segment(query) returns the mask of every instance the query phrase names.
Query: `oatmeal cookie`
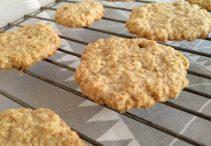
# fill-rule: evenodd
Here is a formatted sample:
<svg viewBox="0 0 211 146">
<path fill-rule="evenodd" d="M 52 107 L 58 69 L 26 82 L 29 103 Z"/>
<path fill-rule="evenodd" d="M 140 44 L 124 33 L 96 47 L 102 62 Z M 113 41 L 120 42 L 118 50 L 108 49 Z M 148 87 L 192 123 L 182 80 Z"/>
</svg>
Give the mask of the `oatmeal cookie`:
<svg viewBox="0 0 211 146">
<path fill-rule="evenodd" d="M 184 39 L 189 40 L 193 40 L 197 38 L 204 38 L 208 37 L 209 32 L 211 32 L 211 16 L 205 9 L 201 9 L 198 5 L 192 4 L 187 3 L 189 2 L 181 1 L 170 3 L 155 3 L 145 4 L 144 6 L 135 8 L 133 9 L 129 19 L 126 23 L 126 27 L 128 28 L 129 32 L 133 33 L 141 37 L 144 37 L 148 39 L 160 41 L 175 40 L 182 40 Z"/>
<path fill-rule="evenodd" d="M 47 109 L 42 109 L 42 108 L 35 110 L 28 109 L 24 108 L 19 108 L 21 109 L 11 109 L 4 111 L 0 113 L 0 145 L 3 146 L 85 146 L 85 145 L 79 137 L 76 132 L 72 131 L 67 125 L 65 122 L 60 119 L 58 115 L 51 111 Z"/>
<path fill-rule="evenodd" d="M 95 20 L 100 20 L 104 14 L 104 10 L 103 5 L 98 2 L 97 2 L 90 0 L 84 0 L 83 2 L 79 3 L 77 3 L 67 4 L 59 8 L 58 9 L 56 12 L 55 19 L 57 23 L 63 25 L 67 27 L 83 27 L 91 25 Z"/>
<path fill-rule="evenodd" d="M 23 69 L 29 67 L 33 64 L 54 54 L 59 46 L 60 46 L 60 39 L 58 36 L 50 26 L 46 24 L 37 24 L 33 25 L 29 25 L 23 27 L 23 28 L 16 30 L 18 31 L 10 32 L 0 33 L 0 68 L 3 69 L 12 69 L 10 68 Z"/>
<path fill-rule="evenodd" d="M 211 11 L 211 0 L 188 0 L 188 2 L 192 4 L 196 4 L 203 8 L 207 9 L 207 10 Z"/>
<path fill-rule="evenodd" d="M 187 70 L 189 66 L 188 59 L 183 54 L 178 51 L 174 50 L 174 48 L 159 44 L 154 41 L 147 40 L 142 38 L 130 39 L 112 37 L 108 39 L 101 39 L 88 45 L 82 55 L 81 62 L 75 73 L 75 79 L 79 84 L 83 93 L 93 100 L 100 104 L 105 104 L 114 109 L 123 112 L 133 108 L 148 108 L 154 106 L 156 102 L 164 102 L 179 95 L 180 91 L 188 85 L 188 81 L 186 78 Z"/>
</svg>

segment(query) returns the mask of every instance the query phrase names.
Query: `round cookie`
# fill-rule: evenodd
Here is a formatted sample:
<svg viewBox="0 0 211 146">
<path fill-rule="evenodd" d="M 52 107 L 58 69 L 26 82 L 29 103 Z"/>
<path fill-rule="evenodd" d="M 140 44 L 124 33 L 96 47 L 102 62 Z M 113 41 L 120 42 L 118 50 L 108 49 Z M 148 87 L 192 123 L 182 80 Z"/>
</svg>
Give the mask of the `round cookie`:
<svg viewBox="0 0 211 146">
<path fill-rule="evenodd" d="M 205 9 L 201 9 L 198 5 L 192 5 L 187 2 L 183 1 L 178 1 L 173 3 L 155 3 L 147 4 L 141 7 L 138 7 L 133 9 L 129 19 L 126 23 L 126 27 L 128 28 L 129 32 L 133 33 L 141 37 L 144 37 L 148 39 L 160 41 L 177 40 L 182 40 L 184 39 L 189 40 L 193 40 L 197 38 L 204 38 L 208 37 L 209 32 L 211 32 L 211 16 Z"/>
<path fill-rule="evenodd" d="M 67 4 L 62 7 L 58 8 L 58 9 L 56 12 L 55 19 L 57 23 L 63 25 L 67 27 L 85 27 L 90 25 L 96 20 L 100 20 L 104 14 L 104 10 L 103 5 L 98 2 L 97 2 L 90 0 L 84 0 L 83 2 L 79 3 L 77 3 Z"/>
<path fill-rule="evenodd" d="M 30 25 L 24 26 L 24 27 L 13 32 L 7 32 L 0 34 L 0 68 L 3 69 L 12 69 L 10 68 L 23 69 L 29 67 L 33 64 L 54 54 L 59 46 L 60 46 L 60 39 L 58 36 L 50 26 L 46 24 L 36 24 L 34 25 Z"/>
<path fill-rule="evenodd" d="M 211 11 L 211 0 L 188 0 L 188 2 L 192 4 L 196 4 L 203 8 L 204 8 Z"/>
<path fill-rule="evenodd" d="M 140 38 L 134 39 L 129 39 L 114 37 L 107 39 L 101 39 L 94 43 L 89 44 L 82 55 L 81 62 L 75 73 L 75 79 L 79 84 L 83 93 L 93 100 L 100 104 L 105 104 L 114 109 L 123 112 L 133 108 L 148 108 L 153 106 L 157 102 L 164 102 L 179 95 L 181 90 L 188 85 L 188 81 L 186 78 L 187 70 L 189 66 L 188 59 L 179 52 L 170 47 L 165 46 L 152 41 Z"/>
<path fill-rule="evenodd" d="M 47 109 L 40 109 L 34 110 L 23 108 L 19 108 L 21 109 L 11 109 L 4 111 L 0 113 L 0 145 L 5 146 L 61 146 L 85 146 L 85 145 L 79 137 L 76 132 L 72 131 L 66 124 L 65 122 L 60 119 L 58 115 L 51 111 Z"/>
</svg>

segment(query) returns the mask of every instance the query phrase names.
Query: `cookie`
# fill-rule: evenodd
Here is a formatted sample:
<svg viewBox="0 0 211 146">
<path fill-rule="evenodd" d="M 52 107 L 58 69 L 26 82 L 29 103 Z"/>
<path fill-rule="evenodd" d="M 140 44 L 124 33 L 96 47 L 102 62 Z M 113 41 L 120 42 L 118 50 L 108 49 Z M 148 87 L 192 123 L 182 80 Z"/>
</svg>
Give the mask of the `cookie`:
<svg viewBox="0 0 211 146">
<path fill-rule="evenodd" d="M 3 146 L 85 146 L 85 145 L 79 137 L 76 132 L 73 131 L 69 128 L 65 122 L 60 119 L 58 115 L 51 111 L 47 109 L 40 109 L 34 110 L 23 108 L 19 108 L 21 109 L 11 109 L 4 111 L 0 113 L 0 145 Z"/>
<path fill-rule="evenodd" d="M 211 33 L 211 16 L 205 9 L 201 9 L 199 6 L 190 4 L 184 1 L 178 1 L 171 3 L 155 3 L 145 4 L 144 6 L 135 8 L 133 9 L 129 19 L 126 23 L 126 27 L 128 28 L 129 32 L 136 34 L 140 37 L 144 37 L 151 40 L 163 41 L 172 40 L 182 40 L 184 39 L 189 40 L 193 40 L 197 38 L 207 38 L 210 31 Z"/>
<path fill-rule="evenodd" d="M 211 0 L 188 0 L 188 2 L 192 4 L 196 4 L 203 8 L 204 8 L 211 11 Z"/>
<path fill-rule="evenodd" d="M 177 96 L 178 96 L 181 90 L 188 85 L 188 81 L 186 78 L 187 70 L 189 66 L 188 59 L 181 53 L 173 48 L 159 44 L 154 41 L 147 40 L 142 38 L 130 39 L 112 37 L 108 39 L 101 39 L 88 45 L 82 55 L 81 62 L 75 73 L 75 78 L 80 86 L 83 93 L 96 102 L 100 104 L 105 104 L 110 107 L 121 112 L 129 110 L 133 108 L 148 108 L 154 106 L 156 102 L 164 102 Z"/>
<path fill-rule="evenodd" d="M 24 26 L 24 27 L 13 32 L 7 32 L 0 34 L 0 68 L 3 69 L 12 69 L 10 68 L 23 69 L 29 67 L 33 64 L 54 54 L 59 46 L 60 46 L 60 39 L 58 36 L 50 26 L 46 24 L 36 24 L 34 25 L 30 25 Z"/>
<path fill-rule="evenodd" d="M 100 20 L 104 14 L 104 10 L 103 5 L 98 2 L 97 2 L 90 0 L 84 0 L 83 2 L 79 3 L 77 3 L 67 4 L 62 7 L 58 8 L 58 9 L 56 12 L 55 19 L 57 23 L 63 25 L 67 27 L 85 27 L 90 25 L 96 20 Z"/>
</svg>

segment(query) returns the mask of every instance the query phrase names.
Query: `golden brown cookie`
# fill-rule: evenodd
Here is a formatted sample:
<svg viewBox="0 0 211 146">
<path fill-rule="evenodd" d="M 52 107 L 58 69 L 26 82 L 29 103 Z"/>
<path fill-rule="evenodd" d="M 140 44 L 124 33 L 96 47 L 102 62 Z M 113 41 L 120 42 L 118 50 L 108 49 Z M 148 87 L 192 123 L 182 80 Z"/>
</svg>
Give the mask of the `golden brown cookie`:
<svg viewBox="0 0 211 146">
<path fill-rule="evenodd" d="M 51 111 L 47 109 L 40 109 L 34 110 L 23 108 L 19 108 L 21 109 L 12 109 L 4 111 L 0 113 L 0 145 L 3 146 L 85 146 L 85 145 L 79 137 L 76 132 L 72 131 L 66 124 L 65 122 L 60 119 L 58 115 Z"/>
<path fill-rule="evenodd" d="M 24 27 L 13 32 L 7 32 L 0 34 L 0 68 L 3 69 L 10 69 L 12 68 L 21 69 L 29 67 L 33 64 L 54 54 L 59 46 L 60 46 L 60 39 L 58 36 L 50 26 L 46 24 L 36 24 L 34 25 L 30 25 L 24 26 Z"/>
<path fill-rule="evenodd" d="M 56 12 L 55 19 L 57 23 L 63 25 L 67 27 L 83 27 L 91 25 L 95 20 L 100 20 L 104 14 L 104 10 L 103 5 L 98 2 L 97 2 L 90 0 L 84 0 L 83 2 L 79 3 L 77 3 L 67 4 L 59 8 L 58 9 Z"/>
<path fill-rule="evenodd" d="M 128 28 L 129 32 L 133 33 L 141 37 L 144 37 L 148 39 L 160 41 L 175 40 L 181 40 L 185 39 L 188 40 L 193 40 L 197 38 L 204 38 L 208 37 L 209 32 L 211 32 L 211 16 L 205 9 L 201 9 L 199 6 L 190 4 L 184 1 L 179 1 L 172 3 L 155 3 L 147 4 L 141 7 L 138 7 L 133 9 L 129 19 L 126 23 L 126 27 Z"/>
<path fill-rule="evenodd" d="M 188 81 L 186 78 L 187 70 L 189 66 L 188 59 L 179 52 L 170 47 L 165 46 L 152 41 L 140 38 L 134 39 L 129 39 L 114 37 L 107 39 L 101 39 L 94 43 L 89 44 L 82 55 L 81 62 L 75 73 L 75 79 L 79 84 L 83 93 L 93 100 L 100 104 L 105 104 L 114 109 L 123 112 L 133 108 L 148 108 L 153 106 L 157 102 L 164 102 L 177 96 L 178 96 L 181 90 L 188 85 Z"/>
<path fill-rule="evenodd" d="M 206 10 L 211 10 L 211 0 L 188 0 L 188 2 L 192 4 L 196 4 L 203 8 L 208 9 Z"/>
</svg>

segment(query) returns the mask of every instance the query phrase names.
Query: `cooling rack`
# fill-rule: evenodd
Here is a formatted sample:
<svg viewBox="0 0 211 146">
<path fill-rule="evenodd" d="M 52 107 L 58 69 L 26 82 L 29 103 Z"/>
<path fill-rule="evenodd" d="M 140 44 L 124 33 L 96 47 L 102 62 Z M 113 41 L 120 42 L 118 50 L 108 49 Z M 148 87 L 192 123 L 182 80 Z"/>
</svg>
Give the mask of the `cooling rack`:
<svg viewBox="0 0 211 146">
<path fill-rule="evenodd" d="M 192 145 L 203 146 L 208 144 L 206 144 L 198 141 L 188 136 L 174 131 L 162 125 L 160 125 L 154 122 L 139 116 L 131 112 L 124 113 L 119 113 L 121 115 L 137 122 L 139 122 L 145 125 L 153 128 L 166 134 L 176 138 Z M 22 23 L 28 20 L 33 19 L 42 20 L 54 23 L 56 21 L 50 18 L 45 18 L 38 15 L 45 11 L 56 11 L 55 6 L 61 3 L 75 3 L 78 1 L 72 1 L 68 0 L 58 1 L 58 0 L 48 5 L 43 7 L 38 10 L 29 14 L 27 14 L 23 17 L 13 22 L 9 23 L 5 26 L 0 29 L 3 32 L 11 29 L 14 27 L 22 27 Z M 34 72 L 29 69 L 22 70 L 23 74 L 26 74 L 32 77 L 43 81 L 49 84 L 70 92 L 83 98 L 92 101 L 87 96 L 83 95 L 80 91 L 76 89 L 58 82 L 39 74 Z M 176 109 L 189 114 L 200 118 L 209 122 L 211 121 L 211 116 L 202 112 L 197 111 L 186 106 L 182 106 L 176 103 L 170 101 L 166 101 L 168 102 L 160 103 L 173 109 Z M 208 58 L 211 58 L 211 53 L 196 50 L 184 47 L 180 47 L 167 43 L 158 42 L 158 43 L 174 47 L 175 49 L 183 52 Z M 100 28 L 96 28 L 91 26 L 90 27 L 86 27 L 83 29 L 97 32 L 127 38 L 134 38 L 135 36 L 128 34 L 124 34 L 104 29 Z M 25 102 L 19 98 L 14 96 L 10 93 L 9 93 L 4 90 L 0 89 L 0 93 L 9 99 L 24 107 L 35 109 L 34 106 Z M 211 99 L 211 94 L 208 92 L 204 92 L 188 87 L 183 90 L 185 91 L 198 96 L 205 98 L 209 100 Z M 73 130 L 77 131 L 79 135 L 82 139 L 90 144 L 95 145 L 103 145 L 103 144 L 80 131 L 72 127 Z M 54 60 L 50 58 L 43 60 L 46 62 L 73 72 L 74 72 L 76 68 Z M 211 76 L 210 74 L 198 72 L 197 70 L 193 70 L 189 69 L 187 74 L 194 76 L 198 78 L 202 78 L 207 80 L 211 80 Z M 86 45 L 90 42 L 80 40 L 70 36 L 66 36 L 61 34 L 58 35 L 61 39 L 84 45 Z M 123 11 L 130 12 L 131 8 L 120 7 L 103 4 L 105 8 L 114 10 L 115 11 Z M 80 59 L 81 55 L 80 53 L 64 49 L 65 48 L 60 48 L 57 50 L 64 53 L 76 57 Z M 125 20 L 107 17 L 106 15 L 101 19 L 108 21 L 122 24 L 125 23 Z M 206 38 L 205 41 L 211 41 L 211 38 Z M 106 106 L 105 107 L 115 112 L 118 112 Z M 135 2 L 146 3 L 146 1 L 137 1 Z M 147 3 L 151 3 L 148 0 Z"/>
</svg>

